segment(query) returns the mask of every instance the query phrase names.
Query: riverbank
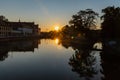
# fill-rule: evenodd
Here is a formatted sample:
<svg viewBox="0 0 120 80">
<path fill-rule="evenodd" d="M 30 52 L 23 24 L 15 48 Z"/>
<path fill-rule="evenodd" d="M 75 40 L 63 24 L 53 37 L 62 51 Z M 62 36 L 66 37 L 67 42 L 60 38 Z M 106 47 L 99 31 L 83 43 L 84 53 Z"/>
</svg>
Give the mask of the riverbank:
<svg viewBox="0 0 120 80">
<path fill-rule="evenodd" d="M 26 40 L 29 39 L 27 40 L 32 39 L 30 40 L 34 39 L 38 39 L 42 37 L 38 36 L 25 36 L 23 37 L 6 37 L 0 38 L 0 41 L 8 41 L 21 40 Z"/>
</svg>

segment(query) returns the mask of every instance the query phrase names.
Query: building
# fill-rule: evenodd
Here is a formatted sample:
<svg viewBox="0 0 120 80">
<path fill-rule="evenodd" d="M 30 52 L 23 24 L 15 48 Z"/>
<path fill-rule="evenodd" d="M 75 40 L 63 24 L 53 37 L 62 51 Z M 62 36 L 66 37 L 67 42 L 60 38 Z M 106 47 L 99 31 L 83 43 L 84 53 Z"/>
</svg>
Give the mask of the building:
<svg viewBox="0 0 120 80">
<path fill-rule="evenodd" d="M 39 36 L 41 31 L 41 30 L 38 26 L 38 25 L 33 22 L 19 22 L 21 21 L 17 22 L 3 21 L 0 20 L 0 38 L 13 37 L 24 37 L 35 36 Z"/>
<path fill-rule="evenodd" d="M 12 29 L 9 24 L 10 23 L 6 22 L 0 21 L 0 38 L 9 37 L 10 33 L 11 33 L 11 29 Z"/>
</svg>

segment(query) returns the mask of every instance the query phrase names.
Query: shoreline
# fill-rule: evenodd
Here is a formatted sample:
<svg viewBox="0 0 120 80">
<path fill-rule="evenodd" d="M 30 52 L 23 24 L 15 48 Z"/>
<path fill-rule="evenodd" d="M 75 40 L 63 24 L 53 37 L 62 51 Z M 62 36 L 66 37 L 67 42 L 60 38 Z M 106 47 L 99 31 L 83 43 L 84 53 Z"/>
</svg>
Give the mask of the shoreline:
<svg viewBox="0 0 120 80">
<path fill-rule="evenodd" d="M 23 40 L 32 39 L 30 40 L 40 38 L 42 37 L 38 36 L 25 36 L 23 37 L 6 37 L 0 38 L 0 42 L 3 41 L 10 41 L 19 40 Z"/>
</svg>

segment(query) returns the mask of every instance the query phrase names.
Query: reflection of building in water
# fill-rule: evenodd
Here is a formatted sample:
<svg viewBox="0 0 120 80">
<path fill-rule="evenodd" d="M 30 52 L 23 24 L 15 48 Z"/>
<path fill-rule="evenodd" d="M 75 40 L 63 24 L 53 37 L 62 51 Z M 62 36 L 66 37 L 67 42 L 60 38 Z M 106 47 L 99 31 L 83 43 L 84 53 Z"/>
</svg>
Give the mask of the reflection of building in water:
<svg viewBox="0 0 120 80">
<path fill-rule="evenodd" d="M 38 44 L 40 44 L 40 39 L 39 41 L 37 40 L 28 40 L 24 41 L 19 41 L 5 42 L 0 42 L 0 60 L 3 60 L 8 57 L 8 52 L 11 51 L 13 52 L 14 51 L 24 52 L 29 51 L 34 52 L 34 49 L 37 48 L 38 48 Z"/>
</svg>

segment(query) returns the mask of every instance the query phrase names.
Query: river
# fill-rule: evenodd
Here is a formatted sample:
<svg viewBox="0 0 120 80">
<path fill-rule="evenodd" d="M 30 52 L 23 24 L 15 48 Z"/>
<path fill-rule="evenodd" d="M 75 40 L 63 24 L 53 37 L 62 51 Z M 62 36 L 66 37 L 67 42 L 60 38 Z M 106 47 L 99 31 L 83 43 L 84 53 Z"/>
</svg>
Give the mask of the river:
<svg viewBox="0 0 120 80">
<path fill-rule="evenodd" d="M 90 50 L 87 48 L 79 44 L 74 46 L 74 44 L 70 44 L 69 42 L 62 42 L 58 39 L 57 38 L 52 40 L 50 39 L 43 39 L 27 40 L 23 40 L 7 42 L 0 42 L 0 80 L 102 80 L 106 78 L 105 75 L 104 71 L 103 61 L 101 57 L 101 51 Z M 97 43 L 92 47 L 97 46 L 97 48 L 101 49 L 102 46 L 101 43 Z M 106 65 L 109 66 L 109 64 Z"/>
</svg>

